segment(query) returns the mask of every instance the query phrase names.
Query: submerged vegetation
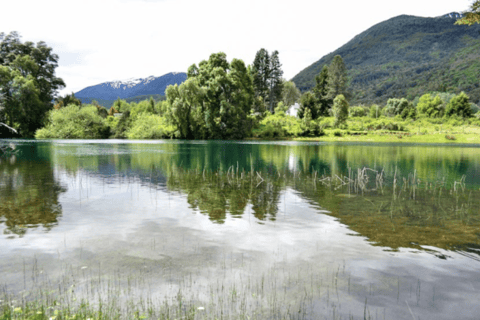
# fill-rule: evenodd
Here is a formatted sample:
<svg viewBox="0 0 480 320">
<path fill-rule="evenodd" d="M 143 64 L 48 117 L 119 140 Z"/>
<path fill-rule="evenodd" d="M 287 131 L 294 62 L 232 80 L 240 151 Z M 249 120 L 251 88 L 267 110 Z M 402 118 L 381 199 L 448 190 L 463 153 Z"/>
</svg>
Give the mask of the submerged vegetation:
<svg viewBox="0 0 480 320">
<path fill-rule="evenodd" d="M 52 279 L 47 268 L 36 261 L 23 262 L 23 289 L 18 296 L 5 286 L 0 299 L 0 319 L 216 319 L 220 318 L 243 319 L 311 319 L 322 315 L 333 319 L 357 317 L 361 315 L 366 319 L 375 319 L 376 315 L 389 316 L 410 313 L 413 306 L 434 306 L 436 302 L 435 288 L 421 279 L 386 278 L 366 284 L 356 281 L 345 263 L 327 264 L 320 253 L 312 253 L 318 264 L 285 261 L 259 273 L 253 260 L 237 252 L 223 253 L 223 260 L 215 263 L 205 261 L 204 251 L 193 246 L 189 255 L 189 273 L 181 272 L 177 262 L 171 259 L 155 260 L 143 259 L 132 264 L 133 269 L 124 268 L 109 270 L 108 264 L 89 265 L 84 262 L 67 262 L 59 260 L 63 271 L 59 278 Z M 371 243 L 391 251 L 407 248 L 423 250 L 445 260 L 449 257 L 433 247 L 459 251 L 478 261 L 480 214 L 480 190 L 465 186 L 465 177 L 450 183 L 443 178 L 433 181 L 421 180 L 415 171 L 404 175 L 367 168 L 349 169 L 347 175 L 321 173 L 315 170 L 293 172 L 270 170 L 256 171 L 253 165 L 248 169 L 233 166 L 213 171 L 204 169 L 174 170 L 168 175 L 167 186 L 170 191 L 185 193 L 191 207 L 208 216 L 213 222 L 222 223 L 229 214 L 233 218 L 241 218 L 250 204 L 257 222 L 275 221 L 281 195 L 288 187 L 298 190 L 303 197 L 320 209 L 321 213 L 336 217 L 359 236 L 363 236 Z M 398 303 L 384 309 L 375 305 L 376 296 L 388 296 Z M 144 250 L 158 255 L 168 240 L 146 244 Z M 201 265 L 205 263 L 219 271 L 202 280 Z M 155 275 L 160 275 L 163 280 L 159 282 Z M 416 288 L 412 299 L 412 287 Z"/>
</svg>

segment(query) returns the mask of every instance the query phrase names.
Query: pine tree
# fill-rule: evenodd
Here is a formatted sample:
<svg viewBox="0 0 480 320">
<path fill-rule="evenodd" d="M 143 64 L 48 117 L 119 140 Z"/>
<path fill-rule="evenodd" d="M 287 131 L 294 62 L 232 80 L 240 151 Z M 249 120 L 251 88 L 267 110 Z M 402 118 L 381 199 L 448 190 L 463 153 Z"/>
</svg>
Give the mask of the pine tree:
<svg viewBox="0 0 480 320">
<path fill-rule="evenodd" d="M 335 99 L 339 95 L 344 95 L 344 98 L 348 96 L 346 91 L 348 83 L 347 72 L 346 67 L 343 60 L 340 55 L 336 55 L 330 65 L 328 69 L 328 92 L 327 97 L 330 99 Z"/>
<path fill-rule="evenodd" d="M 274 108 L 281 99 L 282 92 L 283 86 L 283 79 L 282 81 L 283 72 L 281 68 L 281 64 L 279 60 L 278 54 L 279 54 L 277 50 L 275 50 L 272 55 L 270 61 L 270 66 L 269 89 L 269 104 L 270 112 L 272 112 Z"/>
<path fill-rule="evenodd" d="M 150 96 L 149 105 L 150 109 L 151 108 L 152 112 L 152 114 L 155 109 L 155 102 L 152 96 Z"/>
<path fill-rule="evenodd" d="M 270 77 L 270 58 L 267 50 L 261 48 L 256 54 L 253 64 L 253 82 L 255 90 L 255 97 L 262 97 L 263 101 L 267 101 L 269 90 L 268 81 Z"/>
<path fill-rule="evenodd" d="M 315 77 L 316 83 L 315 87 L 313 88 L 313 92 L 317 101 L 318 116 L 328 116 L 328 111 L 331 107 L 333 103 L 332 99 L 327 97 L 329 88 L 328 67 L 325 65 L 320 73 Z"/>
<path fill-rule="evenodd" d="M 252 70 L 253 78 L 253 82 L 255 90 L 255 97 L 261 97 L 270 111 L 273 112 L 278 102 L 281 100 L 283 84 L 284 80 L 282 79 L 283 73 L 279 59 L 279 55 L 278 51 L 274 51 L 270 57 L 268 51 L 262 48 L 256 54 Z"/>
</svg>

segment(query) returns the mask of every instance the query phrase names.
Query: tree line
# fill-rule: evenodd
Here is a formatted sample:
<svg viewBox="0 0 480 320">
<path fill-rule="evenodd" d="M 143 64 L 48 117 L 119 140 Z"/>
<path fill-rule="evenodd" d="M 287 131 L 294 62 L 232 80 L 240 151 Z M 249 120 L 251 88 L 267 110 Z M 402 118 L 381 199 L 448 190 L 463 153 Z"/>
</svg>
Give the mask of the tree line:
<svg viewBox="0 0 480 320">
<path fill-rule="evenodd" d="M 211 54 L 209 58 L 189 67 L 187 80 L 181 84 L 167 87 L 164 101 L 145 100 L 137 103 L 118 99 L 109 110 L 94 102 L 84 105 L 72 94 L 56 97 L 57 90 L 65 86 L 63 80 L 55 76 L 58 58 L 45 43 L 40 42 L 35 46 L 30 42 L 22 43 L 18 34 L 14 32 L 7 36 L 1 33 L 0 54 L 0 122 L 19 132 L 24 137 L 51 138 L 123 138 L 138 139 L 142 138 L 219 139 L 243 139 L 248 137 L 289 136 L 317 136 L 322 134 L 321 118 L 334 117 L 333 127 L 344 128 L 349 117 L 369 116 L 374 118 L 398 116 L 403 119 L 415 119 L 421 117 L 471 117 L 474 111 L 466 93 L 455 95 L 447 93 L 426 94 L 413 100 L 391 98 L 383 108 L 377 105 L 350 107 L 349 81 L 342 57 L 337 54 L 329 65 L 325 65 L 315 79 L 316 83 L 312 90 L 301 94 L 294 82 L 284 80 L 278 51 L 269 52 L 263 48 L 258 51 L 252 64 L 247 65 L 240 59 L 227 60 L 226 54 L 222 52 Z M 289 108 L 299 101 L 297 117 L 287 115 Z"/>
</svg>

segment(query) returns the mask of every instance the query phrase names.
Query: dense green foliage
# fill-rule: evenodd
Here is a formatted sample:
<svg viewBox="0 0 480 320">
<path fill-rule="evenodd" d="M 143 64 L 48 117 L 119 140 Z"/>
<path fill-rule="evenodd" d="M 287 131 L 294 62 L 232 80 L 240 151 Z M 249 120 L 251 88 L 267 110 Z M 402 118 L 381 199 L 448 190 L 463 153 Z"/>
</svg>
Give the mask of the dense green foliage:
<svg viewBox="0 0 480 320">
<path fill-rule="evenodd" d="M 334 99 L 333 108 L 333 113 L 335 120 L 335 127 L 339 127 L 340 125 L 345 124 L 349 114 L 349 104 L 344 95 L 340 94 Z"/>
<path fill-rule="evenodd" d="M 343 46 L 322 58 L 296 75 L 292 80 L 302 92 L 312 89 L 315 85 L 315 78 L 325 65 L 329 65 L 336 55 L 341 55 L 345 63 L 350 81 L 349 90 L 352 96 L 347 100 L 354 105 L 362 104 L 367 105 L 376 104 L 383 105 L 391 98 L 404 98 L 411 100 L 426 93 L 434 91 L 449 92 L 457 94 L 464 90 L 476 104 L 480 99 L 480 86 L 477 78 L 480 73 L 480 25 L 466 26 L 454 25 L 455 19 L 445 17 L 429 18 L 401 15 L 380 23 L 359 34 Z"/>
<path fill-rule="evenodd" d="M 260 138 L 270 138 L 293 137 L 309 137 L 320 136 L 324 134 L 319 121 L 312 120 L 309 109 L 306 109 L 305 116 L 301 119 L 287 115 L 281 110 L 277 108 L 275 114 L 267 113 L 266 117 L 262 120 L 261 120 L 257 129 L 253 130 L 253 137 Z"/>
<path fill-rule="evenodd" d="M 126 135 L 129 139 L 160 139 L 164 138 L 173 137 L 176 128 L 172 125 L 167 124 L 166 119 L 157 115 L 147 113 L 143 113 L 138 115 L 131 127 L 127 130 Z"/>
<path fill-rule="evenodd" d="M 441 117 L 443 114 L 442 102 L 443 102 L 439 96 L 432 97 L 430 94 L 424 94 L 420 99 L 417 106 L 418 113 L 419 115 L 423 115 L 432 118 Z"/>
<path fill-rule="evenodd" d="M 157 94 L 150 94 L 146 95 L 141 95 L 123 99 L 128 103 L 129 103 L 133 102 L 138 103 L 144 100 L 149 99 L 152 97 L 156 103 L 157 102 L 162 101 L 166 99 L 165 95 Z M 117 100 L 116 100 L 95 99 L 98 103 L 98 104 L 108 109 L 110 109 L 114 104 Z M 95 100 L 91 98 L 90 98 L 79 98 L 80 101 L 85 104 L 90 104 Z"/>
<path fill-rule="evenodd" d="M 188 70 L 188 79 L 181 85 L 169 86 L 166 91 L 168 107 L 167 116 L 178 129 L 177 137 L 189 139 L 242 139 L 248 136 L 252 127 L 252 123 L 249 116 L 255 98 L 252 78 L 243 61 L 234 58 L 231 63 L 227 62 L 225 53 L 211 54 L 209 61 L 205 60 L 199 63 L 198 67 L 194 64 Z"/>
<path fill-rule="evenodd" d="M 392 117 L 398 115 L 402 115 L 404 112 L 404 110 L 409 109 L 409 103 L 407 99 L 404 98 L 400 99 L 392 98 L 387 101 L 387 103 L 385 108 L 384 115 Z"/>
<path fill-rule="evenodd" d="M 317 119 L 319 115 L 318 109 L 316 104 L 317 102 L 313 93 L 309 91 L 307 92 L 306 92 L 301 96 L 300 107 L 298 111 L 297 116 L 300 118 L 304 118 L 305 112 L 308 110 L 312 119 Z"/>
<path fill-rule="evenodd" d="M 298 102 L 300 100 L 301 94 L 300 90 L 296 87 L 295 83 L 290 81 L 286 81 L 283 83 L 282 94 L 282 101 L 285 106 L 291 106 Z"/>
<path fill-rule="evenodd" d="M 63 80 L 55 76 L 55 70 L 58 65 L 58 56 L 52 53 L 52 49 L 43 42 L 39 42 L 35 45 L 31 42 L 22 43 L 18 32 L 13 32 L 8 35 L 0 32 L 0 93 L 2 97 L 0 104 L 0 122 L 4 122 L 13 128 L 18 130 L 22 137 L 32 137 L 37 129 L 42 127 L 46 112 L 53 107 L 52 101 L 58 90 L 65 86 Z"/>
<path fill-rule="evenodd" d="M 109 137 L 110 129 L 105 123 L 103 118 L 98 113 L 98 109 L 94 106 L 90 105 L 82 107 L 72 104 L 57 110 L 52 110 L 48 113 L 47 124 L 44 128 L 37 130 L 35 137 L 40 139 L 47 138 L 76 139 L 90 139 L 107 138 Z"/>
<path fill-rule="evenodd" d="M 349 108 L 349 116 L 352 117 L 363 117 L 367 114 L 366 109 L 360 106 L 356 106 Z"/>
<path fill-rule="evenodd" d="M 449 117 L 455 115 L 457 115 L 463 118 L 468 118 L 472 116 L 472 110 L 470 106 L 469 99 L 469 97 L 463 92 L 460 93 L 460 94 L 452 98 L 449 102 L 446 107 L 445 114 L 445 116 Z"/>
<path fill-rule="evenodd" d="M 60 96 L 55 99 L 54 109 L 59 109 L 65 106 L 72 104 L 79 106 L 83 105 L 82 104 L 82 102 L 77 98 L 76 98 L 74 93 L 73 92 L 70 94 L 68 94 L 63 97 Z"/>
</svg>

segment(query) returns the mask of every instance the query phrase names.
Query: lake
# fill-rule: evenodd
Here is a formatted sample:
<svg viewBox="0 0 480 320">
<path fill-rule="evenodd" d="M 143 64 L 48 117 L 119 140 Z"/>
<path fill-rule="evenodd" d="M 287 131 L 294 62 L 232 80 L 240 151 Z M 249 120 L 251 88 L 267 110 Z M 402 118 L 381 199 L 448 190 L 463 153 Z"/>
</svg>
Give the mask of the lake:
<svg viewBox="0 0 480 320">
<path fill-rule="evenodd" d="M 55 317 L 76 310 L 100 310 L 104 317 L 213 319 L 479 319 L 480 308 L 480 144 L 468 146 L 338 143 L 195 141 L 54 140 L 49 141 L 13 140 L 17 145 L 17 155 L 0 158 L 0 305 L 19 314 L 29 300 L 45 305 L 45 315 Z"/>
</svg>

